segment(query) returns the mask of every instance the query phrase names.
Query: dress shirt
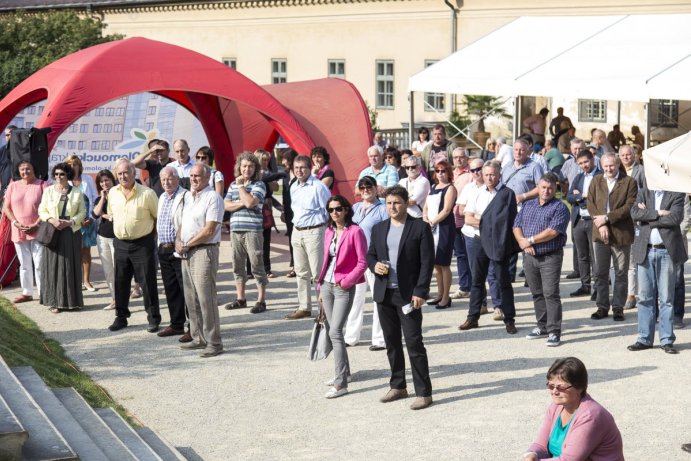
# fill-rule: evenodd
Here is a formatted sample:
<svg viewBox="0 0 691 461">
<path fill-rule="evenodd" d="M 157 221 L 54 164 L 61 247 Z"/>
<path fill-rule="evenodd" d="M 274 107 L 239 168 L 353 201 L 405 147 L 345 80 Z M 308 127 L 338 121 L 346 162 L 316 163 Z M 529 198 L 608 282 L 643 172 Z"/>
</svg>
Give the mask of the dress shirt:
<svg viewBox="0 0 691 461">
<path fill-rule="evenodd" d="M 168 165 L 176 169 L 180 178 L 189 178 L 191 170 L 195 163 L 195 161 L 190 157 L 188 163 L 183 165 L 177 160 Z"/>
<path fill-rule="evenodd" d="M 539 199 L 534 199 L 526 201 L 521 209 L 516 216 L 513 227 L 522 229 L 523 233 L 526 238 L 532 237 L 549 228 L 559 232 L 558 236 L 546 242 L 537 243 L 533 244 L 536 256 L 548 254 L 563 248 L 566 242 L 566 230 L 569 223 L 569 211 L 562 201 L 552 197 L 552 199 L 540 206 Z"/>
<path fill-rule="evenodd" d="M 505 185 L 498 183 L 494 191 L 489 191 L 486 185 L 482 185 L 478 190 L 474 200 L 468 202 L 464 212 L 482 215 L 499 190 Z M 472 237 L 479 237 L 480 235 L 479 229 L 469 225 L 474 231 Z"/>
<path fill-rule="evenodd" d="M 583 198 L 587 198 L 588 193 L 590 185 L 595 174 L 597 170 L 593 169 L 590 173 L 584 173 L 584 180 L 581 195 Z M 579 213 L 581 217 L 590 217 L 590 214 L 587 208 L 579 208 Z"/>
<path fill-rule="evenodd" d="M 365 176 L 371 176 L 377 181 L 377 185 L 387 188 L 398 184 L 399 180 L 398 172 L 396 168 L 388 164 L 384 163 L 379 172 L 375 173 L 372 165 L 366 168 L 359 174 L 358 180 Z"/>
<path fill-rule="evenodd" d="M 422 211 L 430 191 L 430 185 L 429 180 L 421 175 L 419 175 L 414 181 L 409 178 L 402 178 L 398 184 L 407 189 L 409 195 L 409 199 L 415 200 L 416 205 L 409 205 L 407 212 L 410 216 L 417 218 L 422 218 Z"/>
<path fill-rule="evenodd" d="M 176 196 L 180 190 L 179 186 L 170 196 L 166 191 L 159 197 L 160 205 L 160 211 L 157 222 L 157 231 L 159 240 L 159 244 L 171 244 L 175 243 L 175 229 L 173 215 L 173 206 Z"/>
<path fill-rule="evenodd" d="M 303 228 L 324 225 L 327 221 L 327 216 L 326 207 L 331 194 L 330 190 L 318 179 L 311 174 L 304 183 L 296 181 L 292 184 L 290 189 L 291 201 L 291 207 L 293 211 L 293 226 Z"/>
<path fill-rule="evenodd" d="M 132 240 L 140 238 L 150 234 L 154 228 L 154 223 L 157 217 L 157 209 L 158 199 L 154 191 L 142 185 L 135 183 L 133 192 L 128 200 L 125 196 L 122 185 L 118 185 L 110 189 L 108 196 L 108 214 L 113 216 L 114 235 L 121 240 Z"/>
<path fill-rule="evenodd" d="M 610 194 L 611 194 L 613 189 L 616 184 L 619 177 L 619 173 L 617 172 L 616 176 L 612 179 L 610 179 L 605 176 L 605 179 L 607 184 L 608 190 L 608 194 L 606 206 L 606 211 L 608 214 L 610 210 L 609 195 Z"/>
<path fill-rule="evenodd" d="M 462 169 L 458 168 L 455 168 L 453 173 L 454 175 L 453 184 L 456 189 L 457 193 L 457 200 L 460 195 L 463 189 L 466 185 L 472 181 L 472 173 L 468 170 L 470 170 L 469 165 L 466 165 L 466 167 Z M 464 224 L 464 215 L 458 211 L 458 207 L 454 205 L 453 211 L 454 215 L 455 227 L 461 229 Z"/>
<path fill-rule="evenodd" d="M 223 221 L 224 207 L 223 200 L 216 191 L 207 185 L 203 190 L 199 191 L 196 195 L 189 193 L 182 214 L 182 222 L 180 239 L 184 243 L 188 242 L 202 230 L 208 222 L 215 222 L 219 224 Z M 221 239 L 221 225 L 218 225 L 212 237 L 202 244 L 212 244 L 219 243 Z"/>
<path fill-rule="evenodd" d="M 649 240 L 650 245 L 660 245 L 664 243 L 659 231 L 659 229 L 655 228 L 651 228 Z M 664 191 L 655 191 L 655 210 L 660 211 L 661 209 L 661 204 L 664 193 Z"/>
<path fill-rule="evenodd" d="M 464 213 L 468 210 L 467 204 L 475 201 L 478 193 L 483 184 L 478 185 L 473 180 L 463 188 L 458 197 L 456 204 L 465 206 Z M 464 224 L 461 229 L 463 234 L 469 237 L 479 236 L 479 229 L 464 222 Z"/>
</svg>

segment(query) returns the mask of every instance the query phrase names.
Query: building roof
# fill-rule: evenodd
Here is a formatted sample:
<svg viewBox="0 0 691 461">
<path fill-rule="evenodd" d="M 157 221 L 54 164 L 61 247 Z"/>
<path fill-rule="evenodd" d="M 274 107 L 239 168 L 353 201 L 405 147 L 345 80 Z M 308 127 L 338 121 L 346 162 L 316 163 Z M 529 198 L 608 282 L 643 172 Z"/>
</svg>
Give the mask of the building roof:
<svg viewBox="0 0 691 461">
<path fill-rule="evenodd" d="M 22 9 L 31 10 L 73 8 L 81 9 L 90 7 L 94 8 L 103 7 L 151 5 L 169 3 L 183 3 L 179 0 L 0 0 L 0 10 L 17 10 Z"/>
</svg>

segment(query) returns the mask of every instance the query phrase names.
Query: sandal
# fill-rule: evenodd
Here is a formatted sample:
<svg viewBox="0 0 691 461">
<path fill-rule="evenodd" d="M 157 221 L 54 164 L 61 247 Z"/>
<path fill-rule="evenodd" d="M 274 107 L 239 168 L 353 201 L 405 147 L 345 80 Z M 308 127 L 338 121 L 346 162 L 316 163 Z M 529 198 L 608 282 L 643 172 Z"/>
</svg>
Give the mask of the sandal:
<svg viewBox="0 0 691 461">
<path fill-rule="evenodd" d="M 236 299 L 236 300 L 232 302 L 227 304 L 224 306 L 226 310 L 238 309 L 247 307 L 247 303 L 246 299 L 240 300 L 241 299 Z"/>
<path fill-rule="evenodd" d="M 296 276 L 296 272 L 293 270 L 291 270 L 286 276 L 289 278 L 295 278 Z"/>
<path fill-rule="evenodd" d="M 61 313 L 61 309 L 57 307 L 52 307 L 48 310 L 52 313 L 57 314 Z"/>
</svg>

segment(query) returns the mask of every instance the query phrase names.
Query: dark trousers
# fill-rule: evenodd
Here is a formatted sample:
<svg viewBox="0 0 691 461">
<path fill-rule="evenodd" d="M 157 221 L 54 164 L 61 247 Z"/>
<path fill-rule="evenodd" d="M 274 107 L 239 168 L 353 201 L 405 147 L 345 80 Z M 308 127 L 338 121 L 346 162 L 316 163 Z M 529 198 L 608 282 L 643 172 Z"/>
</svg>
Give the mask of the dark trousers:
<svg viewBox="0 0 691 461">
<path fill-rule="evenodd" d="M 267 229 L 263 229 L 263 260 L 265 271 L 268 274 L 271 270 L 270 248 L 271 240 L 271 233 L 272 227 Z"/>
<path fill-rule="evenodd" d="M 533 299 L 538 329 L 539 327 L 541 331 L 561 335 L 562 305 L 560 296 L 559 285 L 563 260 L 563 249 L 548 254 L 539 256 L 532 256 L 524 253 L 524 269 L 526 277 Z"/>
<path fill-rule="evenodd" d="M 675 320 L 682 320 L 684 316 L 685 310 L 685 295 L 684 272 L 684 263 L 680 263 L 676 269 L 675 289 L 674 294 L 673 308 L 674 316 Z"/>
<path fill-rule="evenodd" d="M 409 302 L 402 299 L 398 289 L 387 289 L 383 303 L 376 303 L 387 350 L 387 354 L 391 370 L 390 387 L 394 389 L 406 389 L 405 368 L 405 358 L 402 343 L 402 332 L 405 339 L 408 356 L 410 360 L 415 391 L 418 397 L 431 397 L 432 391 L 427 354 L 424 346 L 422 332 L 422 309 L 415 309 L 409 314 L 403 314 L 401 307 Z"/>
<path fill-rule="evenodd" d="M 131 281 L 134 273 L 142 288 L 144 306 L 147 313 L 147 318 L 150 325 L 158 325 L 161 321 L 157 288 L 155 255 L 156 245 L 153 233 L 135 240 L 124 240 L 114 239 L 115 259 L 115 275 L 114 279 L 116 308 L 116 317 L 123 319 L 130 317 L 129 302 Z"/>
<path fill-rule="evenodd" d="M 170 327 L 177 329 L 183 329 L 186 321 L 186 306 L 184 298 L 184 293 L 182 273 L 182 264 L 180 259 L 173 256 L 175 250 L 159 247 L 158 254 L 161 273 L 161 278 L 164 286 L 166 299 L 170 316 Z"/>
<path fill-rule="evenodd" d="M 481 245 L 477 245 L 475 258 L 473 263 L 472 278 L 473 282 L 470 295 L 468 319 L 473 320 L 478 320 L 480 316 L 480 311 L 483 298 L 484 281 L 487 277 L 490 265 L 494 266 L 495 273 L 501 293 L 501 305 L 505 323 L 513 322 L 515 317 L 515 312 L 514 295 L 509 272 L 510 258 L 502 261 L 493 261 L 489 259 Z"/>
<path fill-rule="evenodd" d="M 472 284 L 468 255 L 466 250 L 465 239 L 461 231 L 461 228 L 456 228 L 456 231 L 454 243 L 454 252 L 457 259 L 457 268 L 459 289 L 462 291 L 469 292 Z"/>
<path fill-rule="evenodd" d="M 582 287 L 591 288 L 591 273 L 593 278 L 597 272 L 596 268 L 593 242 L 592 237 L 592 220 L 588 219 L 579 218 L 572 232 L 574 243 L 574 254 L 578 254 L 578 263 L 577 265 Z"/>
<path fill-rule="evenodd" d="M 581 277 L 581 281 L 583 278 L 583 274 L 581 270 L 580 263 L 580 249 L 576 243 L 576 231 L 572 225 L 571 232 L 571 238 L 573 251 L 572 252 L 572 263 L 573 271 L 577 273 Z M 579 225 L 583 220 L 582 218 L 578 222 Z M 592 223 L 590 220 L 586 221 L 590 224 Z M 594 257 L 591 259 L 594 260 Z"/>
</svg>

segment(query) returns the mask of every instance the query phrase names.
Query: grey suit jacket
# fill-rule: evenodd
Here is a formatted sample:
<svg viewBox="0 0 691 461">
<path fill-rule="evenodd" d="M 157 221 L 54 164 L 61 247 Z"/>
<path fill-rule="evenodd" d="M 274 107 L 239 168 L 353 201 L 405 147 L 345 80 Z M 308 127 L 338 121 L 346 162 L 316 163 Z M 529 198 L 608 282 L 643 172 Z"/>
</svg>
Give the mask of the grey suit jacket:
<svg viewBox="0 0 691 461">
<path fill-rule="evenodd" d="M 631 210 L 631 217 L 636 223 L 636 233 L 631 256 L 636 264 L 643 264 L 647 256 L 650 234 L 652 229 L 658 229 L 664 244 L 674 264 L 679 264 L 684 262 L 688 259 L 685 236 L 681 235 L 680 224 L 683 218 L 685 194 L 665 191 L 661 203 L 661 209 L 670 211 L 670 215 L 660 216 L 655 207 L 655 192 L 645 188 L 638 192 L 637 199 Z M 638 203 L 645 204 L 645 209 L 639 208 Z"/>
</svg>

